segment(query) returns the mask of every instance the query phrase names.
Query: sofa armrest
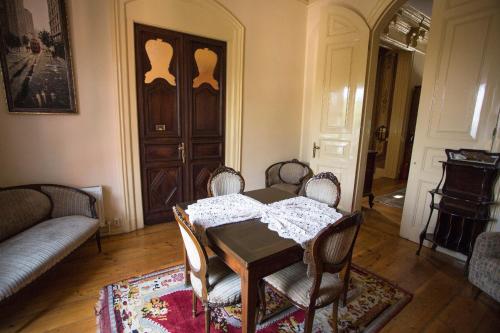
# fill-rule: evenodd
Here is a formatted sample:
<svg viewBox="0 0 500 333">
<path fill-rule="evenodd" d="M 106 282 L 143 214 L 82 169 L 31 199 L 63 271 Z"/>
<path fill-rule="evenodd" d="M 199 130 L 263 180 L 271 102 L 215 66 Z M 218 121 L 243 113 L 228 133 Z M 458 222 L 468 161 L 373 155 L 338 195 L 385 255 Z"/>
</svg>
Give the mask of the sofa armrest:
<svg viewBox="0 0 500 333">
<path fill-rule="evenodd" d="M 97 219 L 97 215 L 95 205 L 95 198 L 85 192 L 75 188 L 59 185 L 41 185 L 41 191 L 47 194 L 51 199 L 53 206 L 51 217 L 54 218 L 75 215 L 79 215 Z"/>
<path fill-rule="evenodd" d="M 483 232 L 476 239 L 473 253 L 473 257 L 480 258 L 485 257 L 489 257 L 500 258 L 500 232 Z"/>
</svg>

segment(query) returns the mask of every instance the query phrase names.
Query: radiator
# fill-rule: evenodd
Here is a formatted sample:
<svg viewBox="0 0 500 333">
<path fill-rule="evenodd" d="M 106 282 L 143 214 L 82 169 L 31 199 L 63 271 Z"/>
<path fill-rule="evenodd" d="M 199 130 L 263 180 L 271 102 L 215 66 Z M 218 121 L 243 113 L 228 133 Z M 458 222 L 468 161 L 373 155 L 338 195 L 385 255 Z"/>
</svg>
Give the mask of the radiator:
<svg viewBox="0 0 500 333">
<path fill-rule="evenodd" d="M 96 200 L 95 207 L 96 205 L 96 210 L 99 222 L 101 227 L 106 227 L 104 212 L 103 190 L 102 186 L 98 185 L 100 186 L 85 187 L 80 189 L 87 193 L 93 196 Z"/>
</svg>

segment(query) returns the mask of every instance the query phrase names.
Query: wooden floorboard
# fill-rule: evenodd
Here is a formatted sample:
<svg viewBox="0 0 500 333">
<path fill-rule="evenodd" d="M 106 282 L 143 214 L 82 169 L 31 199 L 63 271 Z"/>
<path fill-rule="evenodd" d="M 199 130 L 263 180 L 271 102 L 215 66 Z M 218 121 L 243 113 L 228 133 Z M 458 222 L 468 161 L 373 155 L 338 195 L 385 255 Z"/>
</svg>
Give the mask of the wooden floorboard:
<svg viewBox="0 0 500 333">
<path fill-rule="evenodd" d="M 98 254 L 94 240 L 89 241 L 35 282 L 0 305 L 0 332 L 95 332 L 96 326 L 94 307 L 98 299 L 99 291 L 103 286 L 124 279 L 178 264 L 182 261 L 181 241 L 177 226 L 171 222 L 126 234 L 102 239 L 103 253 Z M 418 245 L 399 237 L 399 226 L 402 210 L 377 203 L 371 210 L 365 202 L 363 210 L 365 218 L 355 249 L 354 263 L 387 279 L 414 294 L 413 300 L 392 320 L 385 327 L 382 332 L 500 332 L 500 305 L 482 293 L 477 300 L 473 298 L 474 290 L 463 274 L 463 264 L 443 254 L 427 249 L 423 250 L 421 256 L 414 255 Z M 404 183 L 381 179 L 375 181 L 375 195 L 385 194 L 404 187 Z"/>
</svg>

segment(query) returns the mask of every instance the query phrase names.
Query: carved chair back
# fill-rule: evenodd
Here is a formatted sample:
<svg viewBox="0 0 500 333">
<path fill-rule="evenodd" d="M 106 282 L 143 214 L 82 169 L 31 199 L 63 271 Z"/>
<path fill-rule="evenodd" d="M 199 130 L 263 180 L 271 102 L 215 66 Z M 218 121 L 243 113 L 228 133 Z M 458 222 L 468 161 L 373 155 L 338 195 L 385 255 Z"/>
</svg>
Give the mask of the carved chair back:
<svg viewBox="0 0 500 333">
<path fill-rule="evenodd" d="M 280 167 L 278 175 L 281 181 L 288 184 L 300 185 L 305 178 L 310 174 L 312 174 L 312 171 L 309 166 L 297 160 L 294 160 L 283 163 Z"/>
<path fill-rule="evenodd" d="M 228 167 L 222 166 L 214 171 L 211 175 L 208 181 L 207 186 L 208 197 L 216 196 L 239 193 L 243 193 L 245 186 L 245 182 L 240 172 Z"/>
<path fill-rule="evenodd" d="M 306 197 L 328 204 L 331 207 L 335 208 L 338 206 L 341 196 L 341 189 L 340 184 L 337 178 L 333 173 L 329 172 L 323 172 L 316 175 L 307 181 L 304 191 Z"/>
<path fill-rule="evenodd" d="M 347 288 L 353 249 L 362 221 L 362 216 L 360 212 L 355 212 L 342 218 L 336 223 L 323 229 L 313 240 L 312 247 L 312 252 L 313 262 L 312 271 L 314 275 L 314 282 L 310 294 L 310 306 L 315 306 L 320 287 L 323 274 L 325 272 L 333 274 L 339 273 L 347 266 L 346 273 L 344 277 L 344 288 Z"/>
<path fill-rule="evenodd" d="M 313 173 L 308 165 L 297 160 L 298 159 L 292 159 L 294 160 L 284 161 L 273 164 L 267 168 L 265 172 L 266 180 L 266 187 L 269 187 L 275 184 L 284 183 L 296 185 L 300 185 L 304 180 L 310 178 Z"/>
<path fill-rule="evenodd" d="M 202 295 L 197 295 L 205 302 L 208 298 L 208 281 L 207 277 L 208 271 L 208 257 L 204 247 L 201 244 L 196 236 L 193 232 L 189 224 L 176 207 L 173 207 L 174 214 L 181 233 L 187 256 L 191 274 L 191 283 L 201 283 Z"/>
</svg>

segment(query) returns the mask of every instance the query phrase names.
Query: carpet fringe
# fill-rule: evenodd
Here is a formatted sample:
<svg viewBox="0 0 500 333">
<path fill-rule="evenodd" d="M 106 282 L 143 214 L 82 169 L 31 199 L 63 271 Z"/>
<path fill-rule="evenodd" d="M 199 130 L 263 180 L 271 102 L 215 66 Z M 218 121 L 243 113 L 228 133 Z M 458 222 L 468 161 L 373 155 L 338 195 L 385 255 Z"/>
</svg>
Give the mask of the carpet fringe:
<svg viewBox="0 0 500 333">
<path fill-rule="evenodd" d="M 106 294 L 105 291 L 106 288 L 102 288 L 99 292 L 99 297 L 97 302 L 94 308 L 96 317 L 96 333 L 101 333 L 101 318 L 102 314 L 101 313 Z"/>
</svg>

